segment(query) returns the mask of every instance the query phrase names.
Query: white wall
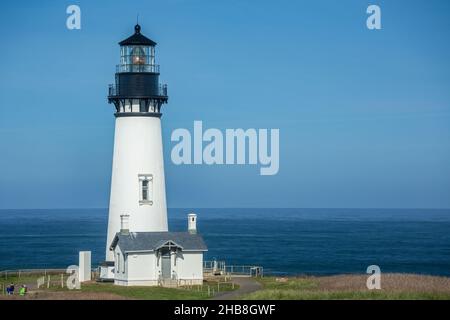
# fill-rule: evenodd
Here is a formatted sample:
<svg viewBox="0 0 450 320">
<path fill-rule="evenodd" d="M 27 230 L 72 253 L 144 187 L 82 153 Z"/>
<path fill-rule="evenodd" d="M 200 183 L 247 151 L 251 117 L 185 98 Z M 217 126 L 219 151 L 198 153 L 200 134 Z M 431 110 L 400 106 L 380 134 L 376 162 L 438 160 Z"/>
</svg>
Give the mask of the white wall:
<svg viewBox="0 0 450 320">
<path fill-rule="evenodd" d="M 126 261 L 125 255 L 121 250 L 119 245 L 117 245 L 114 250 L 114 260 L 115 264 L 114 271 L 114 279 L 122 280 L 126 280 L 128 277 L 128 269 Z M 118 266 L 117 253 L 120 253 L 120 269 L 118 269 Z"/>
<path fill-rule="evenodd" d="M 137 254 L 129 253 L 128 256 L 128 281 L 147 280 L 158 280 L 158 274 L 156 268 L 156 258 L 153 252 L 147 253 L 135 253 Z"/>
<path fill-rule="evenodd" d="M 80 282 L 89 281 L 91 280 L 91 251 L 80 251 L 79 254 L 79 280 Z"/>
<path fill-rule="evenodd" d="M 203 279 L 203 252 L 199 251 L 200 252 L 184 252 L 180 255 L 178 255 L 177 260 L 177 265 L 175 269 L 177 273 L 178 279 Z"/>
<path fill-rule="evenodd" d="M 131 286 L 154 286 L 158 285 L 158 274 L 156 264 L 156 258 L 153 252 L 143 252 L 141 253 L 126 253 L 125 266 L 125 272 L 120 272 L 115 274 L 114 282 L 116 285 Z"/>
<path fill-rule="evenodd" d="M 126 260 L 118 245 L 114 250 L 115 262 L 117 268 L 117 252 L 120 252 L 121 262 L 120 261 L 121 268 L 119 271 L 115 270 L 115 284 L 122 285 L 158 285 L 158 283 L 161 267 L 161 259 L 158 266 L 157 258 L 154 252 L 126 253 Z M 203 252 L 186 252 L 177 254 L 176 265 L 174 265 L 175 259 L 175 255 L 173 255 L 171 260 L 172 264 L 171 268 L 176 272 L 178 280 L 181 280 L 181 284 L 189 283 L 190 284 L 201 284 L 203 280 Z"/>
<path fill-rule="evenodd" d="M 120 214 L 130 214 L 129 223 L 131 232 L 146 232 L 167 231 L 167 216 L 163 152 L 160 118 L 154 117 L 117 117 L 116 122 L 114 144 L 113 164 L 111 184 L 107 241 L 106 246 L 106 260 L 113 262 L 114 258 L 109 248 L 116 232 L 120 232 Z M 140 197 L 139 174 L 153 174 L 153 205 L 139 203 Z"/>
</svg>

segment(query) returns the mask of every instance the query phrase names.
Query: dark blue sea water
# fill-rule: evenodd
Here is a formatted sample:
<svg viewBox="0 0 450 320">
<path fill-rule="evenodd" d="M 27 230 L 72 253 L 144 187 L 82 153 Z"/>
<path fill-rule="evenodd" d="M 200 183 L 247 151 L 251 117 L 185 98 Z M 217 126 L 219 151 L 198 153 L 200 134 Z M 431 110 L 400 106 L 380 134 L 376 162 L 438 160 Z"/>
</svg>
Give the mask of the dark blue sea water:
<svg viewBox="0 0 450 320">
<path fill-rule="evenodd" d="M 369 265 L 375 264 L 381 267 L 382 272 L 400 272 L 445 275 L 450 276 L 450 210 L 342 209 L 170 209 L 169 214 L 169 227 L 171 231 L 183 231 L 187 228 L 186 213 L 193 211 L 198 214 L 198 228 L 209 248 L 206 259 L 224 260 L 229 264 L 262 265 L 266 273 L 289 274 L 318 274 L 363 273 Z M 92 250 L 94 264 L 103 260 L 106 237 L 107 209 L 62 209 L 58 210 L 0 210 L 0 270 L 23 268 L 63 268 L 78 263 L 78 250 Z"/>
</svg>

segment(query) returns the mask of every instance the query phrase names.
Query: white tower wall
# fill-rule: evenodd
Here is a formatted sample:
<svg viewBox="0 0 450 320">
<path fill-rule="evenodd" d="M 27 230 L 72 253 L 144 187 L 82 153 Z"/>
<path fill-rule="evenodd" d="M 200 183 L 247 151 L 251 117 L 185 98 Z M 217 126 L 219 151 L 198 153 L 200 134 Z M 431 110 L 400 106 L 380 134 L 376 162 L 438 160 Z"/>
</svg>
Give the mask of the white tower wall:
<svg viewBox="0 0 450 320">
<path fill-rule="evenodd" d="M 161 122 L 159 117 L 141 116 L 120 116 L 116 118 L 112 175 L 106 253 L 106 261 L 114 261 L 114 254 L 109 249 L 115 234 L 121 230 L 121 215 L 129 214 L 129 232 L 147 232 L 168 231 L 165 186 L 162 140 L 161 131 Z M 147 201 L 142 201 L 142 179 L 148 180 L 148 197 Z"/>
</svg>

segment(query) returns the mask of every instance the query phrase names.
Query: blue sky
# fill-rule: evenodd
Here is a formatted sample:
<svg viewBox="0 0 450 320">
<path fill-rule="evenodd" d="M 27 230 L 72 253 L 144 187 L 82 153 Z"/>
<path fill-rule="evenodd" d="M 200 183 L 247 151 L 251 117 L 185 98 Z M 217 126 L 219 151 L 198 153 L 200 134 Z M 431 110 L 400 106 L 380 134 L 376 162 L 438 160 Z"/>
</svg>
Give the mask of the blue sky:
<svg viewBox="0 0 450 320">
<path fill-rule="evenodd" d="M 86 1 L 9 1 L 2 4 L 0 24 L 2 44 L 0 52 L 0 208 L 108 207 L 114 128 L 113 107 L 106 102 L 107 87 L 113 80 L 119 53 L 117 42 L 131 35 L 138 14 L 143 33 L 157 42 L 157 59 L 161 67 L 161 79 L 169 85 L 170 100 L 163 110 L 163 136 L 165 151 L 167 196 L 169 207 L 327 207 L 450 208 L 450 41 L 450 1 L 285 1 L 252 1 L 246 0 Z M 194 120 L 202 120 L 205 128 L 280 128 L 280 172 L 274 176 L 260 176 L 258 166 L 176 166 L 170 162 L 170 133 L 177 128 L 192 128 Z M 382 30 L 372 32 L 366 28 L 366 9 L 369 4 L 379 4 L 382 11 Z M 82 29 L 70 31 L 66 27 L 66 7 L 71 4 L 80 5 L 82 14 Z"/>
</svg>

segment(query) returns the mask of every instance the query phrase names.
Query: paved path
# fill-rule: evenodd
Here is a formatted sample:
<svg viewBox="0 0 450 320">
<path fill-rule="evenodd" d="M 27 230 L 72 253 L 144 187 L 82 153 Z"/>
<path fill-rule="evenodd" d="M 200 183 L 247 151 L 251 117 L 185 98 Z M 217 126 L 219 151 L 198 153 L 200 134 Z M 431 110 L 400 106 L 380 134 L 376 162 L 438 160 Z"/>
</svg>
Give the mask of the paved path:
<svg viewBox="0 0 450 320">
<path fill-rule="evenodd" d="M 253 278 L 247 277 L 235 277 L 231 279 L 235 283 L 239 285 L 239 289 L 232 291 L 227 291 L 216 295 L 210 300 L 231 300 L 236 299 L 240 296 L 256 291 L 262 288 L 261 284 Z"/>
</svg>

